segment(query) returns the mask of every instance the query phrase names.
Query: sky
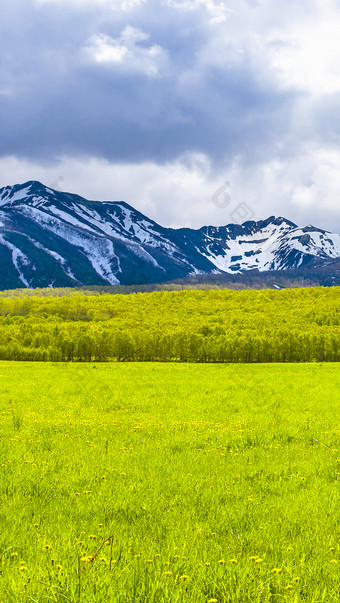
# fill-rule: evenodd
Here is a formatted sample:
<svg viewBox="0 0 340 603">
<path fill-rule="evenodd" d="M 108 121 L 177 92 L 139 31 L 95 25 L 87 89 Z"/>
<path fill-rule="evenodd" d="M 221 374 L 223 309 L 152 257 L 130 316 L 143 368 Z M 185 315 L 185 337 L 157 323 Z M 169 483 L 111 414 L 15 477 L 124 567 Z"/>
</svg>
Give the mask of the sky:
<svg viewBox="0 0 340 603">
<path fill-rule="evenodd" d="M 205 224 L 222 225 L 281 215 L 302 226 L 310 224 L 340 233 L 340 3 L 330 0 L 225 0 L 1 0 L 0 111 L 0 187 L 36 179 L 51 187 L 98 200 L 123 200 L 164 226 L 198 228 Z"/>
</svg>

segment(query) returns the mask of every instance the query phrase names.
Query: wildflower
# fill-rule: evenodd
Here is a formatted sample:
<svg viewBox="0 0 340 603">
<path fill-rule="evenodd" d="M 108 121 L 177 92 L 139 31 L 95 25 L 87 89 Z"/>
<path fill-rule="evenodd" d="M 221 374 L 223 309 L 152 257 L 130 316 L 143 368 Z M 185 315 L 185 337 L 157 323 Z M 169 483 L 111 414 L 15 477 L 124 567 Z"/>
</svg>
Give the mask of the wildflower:
<svg viewBox="0 0 340 603">
<path fill-rule="evenodd" d="M 256 555 L 254 556 L 250 556 L 249 558 L 250 560 L 254 560 L 258 559 L 258 556 Z"/>
<path fill-rule="evenodd" d="M 99 561 L 104 562 L 106 562 L 107 561 L 105 557 L 101 557 L 100 556 Z"/>
<path fill-rule="evenodd" d="M 180 555 L 174 555 L 174 559 L 180 559 Z"/>
<path fill-rule="evenodd" d="M 292 585 L 288 584 L 285 588 L 286 588 L 286 590 L 292 589 Z"/>
<path fill-rule="evenodd" d="M 232 563 L 237 563 L 237 559 L 234 558 L 229 561 Z"/>
<path fill-rule="evenodd" d="M 170 571 L 166 571 L 165 570 L 164 575 L 168 576 L 172 575 L 172 572 Z"/>
<path fill-rule="evenodd" d="M 209 565 L 210 567 L 210 562 L 205 562 L 204 565 L 208 567 Z"/>
<path fill-rule="evenodd" d="M 292 549 L 292 547 L 287 547 L 286 551 L 287 550 L 289 553 Z"/>
<path fill-rule="evenodd" d="M 27 568 L 24 566 L 20 566 L 19 569 L 19 571 L 27 571 Z"/>
<path fill-rule="evenodd" d="M 51 549 L 51 545 L 47 544 L 45 546 L 44 544 L 43 550 L 50 550 Z"/>
<path fill-rule="evenodd" d="M 134 558 L 139 558 L 140 556 L 140 554 L 136 554 L 135 553 Z"/>
<path fill-rule="evenodd" d="M 209 599 L 207 603 L 217 603 L 218 601 L 218 599 L 214 598 L 210 598 L 212 599 Z"/>
<path fill-rule="evenodd" d="M 295 582 L 299 582 L 299 577 L 294 577 L 293 581 Z"/>
<path fill-rule="evenodd" d="M 225 560 L 223 559 L 221 559 L 217 562 L 220 564 L 225 564 Z"/>
<path fill-rule="evenodd" d="M 339 562 L 335 559 L 333 559 L 332 558 L 331 563 L 336 564 Z"/>
<path fill-rule="evenodd" d="M 273 568 L 272 571 L 272 573 L 276 573 L 277 574 L 281 572 L 282 570 L 282 568 Z"/>
<path fill-rule="evenodd" d="M 18 552 L 12 552 L 11 554 L 11 558 L 12 557 L 18 556 Z"/>
<path fill-rule="evenodd" d="M 183 575 L 179 578 L 182 580 L 190 579 L 189 578 L 189 576 L 187 575 Z"/>
<path fill-rule="evenodd" d="M 255 563 L 259 563 L 263 562 L 263 559 L 261 558 L 257 558 L 255 561 Z"/>
<path fill-rule="evenodd" d="M 59 564 L 56 566 L 58 570 L 61 570 L 62 568 L 63 567 Z"/>
<path fill-rule="evenodd" d="M 95 539 L 98 537 L 95 535 L 89 535 L 89 538 L 91 539 Z"/>
</svg>

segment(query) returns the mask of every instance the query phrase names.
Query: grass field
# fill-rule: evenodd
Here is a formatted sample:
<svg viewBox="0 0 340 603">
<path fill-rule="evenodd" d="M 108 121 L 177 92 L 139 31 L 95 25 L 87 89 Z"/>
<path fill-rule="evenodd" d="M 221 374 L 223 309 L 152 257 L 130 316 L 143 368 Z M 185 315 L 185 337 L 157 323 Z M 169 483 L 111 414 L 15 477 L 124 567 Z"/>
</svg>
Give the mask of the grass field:
<svg viewBox="0 0 340 603">
<path fill-rule="evenodd" d="M 340 407 L 340 370 L 337 364 L 255 365 L 140 364 L 66 364 L 1 362 L 0 367 L 0 556 L 0 602 L 7 603 L 60 601 L 76 603 L 103 602 L 127 603 L 218 602 L 245 603 L 295 601 L 332 603 L 340 601 Z"/>
</svg>

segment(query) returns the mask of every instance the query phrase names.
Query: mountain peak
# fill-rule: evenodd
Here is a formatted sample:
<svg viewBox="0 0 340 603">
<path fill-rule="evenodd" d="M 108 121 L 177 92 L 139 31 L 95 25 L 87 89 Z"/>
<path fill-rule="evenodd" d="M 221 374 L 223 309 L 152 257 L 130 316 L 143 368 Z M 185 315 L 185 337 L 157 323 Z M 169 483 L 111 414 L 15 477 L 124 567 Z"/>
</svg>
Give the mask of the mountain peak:
<svg viewBox="0 0 340 603">
<path fill-rule="evenodd" d="M 316 261 L 325 262 L 340 257 L 340 235 L 327 233 L 314 227 L 299 228 L 287 218 L 271 216 L 265 220 L 216 227 L 208 226 L 196 230 L 163 228 L 124 202 L 116 201 L 109 202 L 89 201 L 78 195 L 51 189 L 37 181 L 30 181 L 0 189 L 0 289 L 20 287 L 45 287 L 117 284 L 143 284 L 173 280 L 196 274 L 228 273 L 233 274 L 249 271 L 289 270 Z"/>
</svg>

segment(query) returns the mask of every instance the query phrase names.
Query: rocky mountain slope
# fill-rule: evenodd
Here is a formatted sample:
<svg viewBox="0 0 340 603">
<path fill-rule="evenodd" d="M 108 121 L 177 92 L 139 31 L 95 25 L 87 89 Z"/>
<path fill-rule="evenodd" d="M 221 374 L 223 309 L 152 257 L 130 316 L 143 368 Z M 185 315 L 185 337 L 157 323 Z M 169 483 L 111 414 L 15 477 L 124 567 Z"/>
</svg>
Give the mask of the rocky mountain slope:
<svg viewBox="0 0 340 603">
<path fill-rule="evenodd" d="M 56 287 L 88 285 L 140 284 L 166 281 L 202 274 L 236 274 L 251 270 L 263 271 L 300 269 L 315 262 L 320 266 L 340 257 L 340 235 L 327 232 L 312 226 L 302 228 L 283 218 L 271 217 L 263 221 L 217 227 L 207 226 L 197 230 L 186 228 L 176 229 L 164 228 L 123 202 L 111 202 L 89 201 L 77 195 L 53 190 L 38 182 L 31 181 L 21 185 L 9 186 L 0 189 L 0 289 L 23 287 Z"/>
</svg>

